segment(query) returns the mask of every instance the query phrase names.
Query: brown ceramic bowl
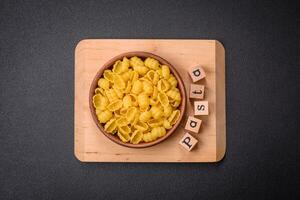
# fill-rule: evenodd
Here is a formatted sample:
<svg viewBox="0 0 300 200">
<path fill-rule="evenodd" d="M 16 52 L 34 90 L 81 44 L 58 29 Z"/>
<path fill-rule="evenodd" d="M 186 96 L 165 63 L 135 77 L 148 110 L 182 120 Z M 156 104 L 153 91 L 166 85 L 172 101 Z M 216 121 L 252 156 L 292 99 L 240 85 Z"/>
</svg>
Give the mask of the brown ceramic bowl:
<svg viewBox="0 0 300 200">
<path fill-rule="evenodd" d="M 120 145 L 127 146 L 125 147 L 139 148 L 148 147 L 159 143 L 167 139 L 176 129 L 181 121 L 183 116 L 185 112 L 186 102 L 186 95 L 184 85 L 182 80 L 180 76 L 176 70 L 173 65 L 172 65 L 167 61 L 160 57 L 151 53 L 145 52 L 128 52 L 119 55 L 111 59 L 101 67 L 94 78 L 90 88 L 89 97 L 89 105 L 92 116 L 94 121 L 102 133 L 108 138 L 114 142 Z M 176 78 L 178 82 L 178 87 L 180 91 L 182 99 L 182 101 L 179 107 L 181 115 L 180 116 L 177 122 L 173 126 L 170 130 L 167 131 L 166 135 L 154 141 L 145 143 L 144 142 L 137 144 L 125 143 L 121 141 L 118 137 L 118 136 L 107 133 L 102 125 L 98 120 L 93 105 L 92 99 L 94 94 L 94 90 L 96 89 L 99 78 L 101 77 L 104 71 L 104 70 L 112 68 L 113 64 L 118 60 L 123 59 L 121 58 L 125 57 L 129 58 L 134 56 L 137 56 L 143 59 L 150 57 L 157 59 L 160 63 L 169 66 L 171 72 Z"/>
</svg>

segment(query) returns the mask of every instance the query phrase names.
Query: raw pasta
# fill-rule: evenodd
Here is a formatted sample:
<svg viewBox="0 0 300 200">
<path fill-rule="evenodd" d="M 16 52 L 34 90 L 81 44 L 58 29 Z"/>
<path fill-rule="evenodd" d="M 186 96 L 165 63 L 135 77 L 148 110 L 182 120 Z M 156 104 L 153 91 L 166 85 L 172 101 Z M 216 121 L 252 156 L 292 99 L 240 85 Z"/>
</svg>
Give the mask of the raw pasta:
<svg viewBox="0 0 300 200">
<path fill-rule="evenodd" d="M 167 130 L 171 129 L 178 120 L 181 114 L 178 108 L 181 103 L 181 95 L 177 86 L 178 82 L 174 75 L 170 72 L 170 68 L 166 65 L 161 65 L 158 60 L 149 57 L 144 60 L 136 56 L 129 58 L 125 57 L 121 60 L 115 62 L 111 69 L 105 70 L 102 77 L 98 81 L 98 86 L 95 90 L 93 98 L 93 104 L 98 120 L 104 126 L 104 130 L 108 133 L 115 134 L 124 143 L 129 142 L 133 144 L 138 144 L 142 142 L 151 142 L 166 135 Z"/>
</svg>

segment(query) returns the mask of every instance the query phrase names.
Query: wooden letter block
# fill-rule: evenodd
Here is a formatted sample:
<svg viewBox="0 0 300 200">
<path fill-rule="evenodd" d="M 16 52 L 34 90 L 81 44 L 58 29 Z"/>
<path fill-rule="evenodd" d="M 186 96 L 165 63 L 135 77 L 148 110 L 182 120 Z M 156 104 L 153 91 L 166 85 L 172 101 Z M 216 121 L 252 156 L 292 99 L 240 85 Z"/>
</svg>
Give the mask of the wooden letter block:
<svg viewBox="0 0 300 200">
<path fill-rule="evenodd" d="M 191 116 L 190 115 L 186 123 L 185 128 L 186 130 L 196 133 L 198 133 L 201 125 L 202 120 L 201 122 L 201 120 Z"/>
<path fill-rule="evenodd" d="M 189 70 L 189 73 L 191 77 L 193 82 L 194 82 L 198 81 L 202 79 L 206 76 L 205 72 L 201 66 L 197 66 L 192 68 Z"/>
<path fill-rule="evenodd" d="M 194 84 L 190 84 L 190 89 L 189 96 L 190 98 L 203 99 L 204 97 L 204 85 Z"/>
<path fill-rule="evenodd" d="M 194 115 L 207 115 L 209 114 L 208 105 L 208 101 L 195 101 L 194 104 Z"/>
<path fill-rule="evenodd" d="M 188 133 L 185 133 L 185 134 L 181 140 L 180 140 L 179 144 L 185 148 L 186 150 L 191 151 L 197 143 L 199 141 L 196 139 Z"/>
</svg>

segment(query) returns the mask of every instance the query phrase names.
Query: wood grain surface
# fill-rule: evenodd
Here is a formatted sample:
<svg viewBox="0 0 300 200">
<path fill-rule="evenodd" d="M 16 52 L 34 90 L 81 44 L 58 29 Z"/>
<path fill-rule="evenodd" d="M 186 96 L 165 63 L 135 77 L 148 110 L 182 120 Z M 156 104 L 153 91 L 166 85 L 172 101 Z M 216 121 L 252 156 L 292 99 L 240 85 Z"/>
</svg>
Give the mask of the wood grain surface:
<svg viewBox="0 0 300 200">
<path fill-rule="evenodd" d="M 75 52 L 75 80 L 74 125 L 74 152 L 76 157 L 83 162 L 216 162 L 220 160 L 224 157 L 226 146 L 225 78 L 225 50 L 221 43 L 215 40 L 190 40 L 138 39 L 87 39 L 81 41 L 77 46 Z M 175 132 L 166 141 L 154 146 L 141 149 L 134 149 L 118 145 L 114 143 L 104 136 L 99 130 L 93 120 L 89 108 L 89 89 L 95 75 L 101 66 L 110 59 L 117 55 L 129 51 L 144 51 L 156 54 L 169 61 L 177 70 L 184 81 L 186 90 L 191 82 L 191 80 L 188 74 L 188 69 L 198 64 L 202 65 L 206 73 L 206 78 L 196 83 L 205 85 L 205 100 L 209 101 L 209 115 L 199 117 L 202 121 L 202 125 L 198 134 L 192 134 L 199 142 L 191 152 L 184 150 L 178 143 L 186 131 L 184 129 L 186 121 L 189 115 L 193 115 L 193 99 L 187 100 L 187 109 L 179 126 Z"/>
</svg>

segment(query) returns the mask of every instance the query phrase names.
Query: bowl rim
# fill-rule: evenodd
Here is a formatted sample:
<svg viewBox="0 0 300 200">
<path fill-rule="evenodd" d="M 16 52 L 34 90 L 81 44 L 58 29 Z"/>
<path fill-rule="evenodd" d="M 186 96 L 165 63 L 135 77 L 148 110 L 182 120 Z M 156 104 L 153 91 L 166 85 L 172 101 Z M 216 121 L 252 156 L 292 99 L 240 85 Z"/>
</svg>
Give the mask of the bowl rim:
<svg viewBox="0 0 300 200">
<path fill-rule="evenodd" d="M 162 142 L 167 139 L 170 135 L 174 133 L 177 128 L 182 120 L 186 109 L 186 96 L 185 87 L 182 79 L 175 67 L 166 60 L 159 56 L 152 53 L 141 51 L 133 51 L 129 52 L 122 53 L 112 58 L 102 65 L 94 77 L 91 84 L 89 94 L 89 106 L 93 120 L 101 132 L 108 138 L 112 141 L 118 144 L 126 147 L 135 148 L 143 148 L 152 146 Z M 104 71 L 112 67 L 116 60 L 120 60 L 124 57 L 130 58 L 134 56 L 144 58 L 151 57 L 157 60 L 162 64 L 169 66 L 171 72 L 176 78 L 178 82 L 178 87 L 182 97 L 181 103 L 179 107 L 180 112 L 180 116 L 176 123 L 174 124 L 172 128 L 168 130 L 165 136 L 161 137 L 156 140 L 151 142 L 135 144 L 122 142 L 119 138 L 112 134 L 105 131 L 104 128 L 98 120 L 96 114 L 95 109 L 93 105 L 93 98 L 95 90 L 97 87 L 99 78 L 102 76 Z"/>
</svg>

